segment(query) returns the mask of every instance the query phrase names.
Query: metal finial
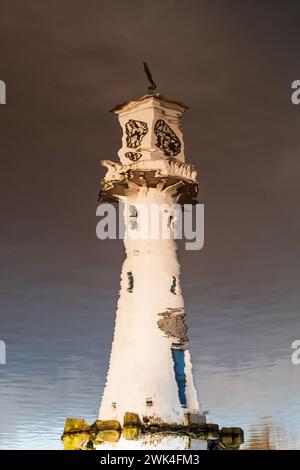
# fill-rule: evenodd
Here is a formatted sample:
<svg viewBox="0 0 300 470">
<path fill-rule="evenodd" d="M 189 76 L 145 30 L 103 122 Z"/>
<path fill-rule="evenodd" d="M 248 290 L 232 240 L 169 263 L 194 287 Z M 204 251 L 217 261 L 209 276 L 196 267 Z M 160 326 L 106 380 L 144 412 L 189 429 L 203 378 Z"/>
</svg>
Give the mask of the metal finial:
<svg viewBox="0 0 300 470">
<path fill-rule="evenodd" d="M 148 66 L 146 62 L 143 62 L 144 66 L 144 69 L 147 77 L 151 85 L 148 88 L 148 90 L 149 94 L 153 94 L 155 89 L 157 88 L 157 86 L 152 77 L 152 75 Z"/>
</svg>

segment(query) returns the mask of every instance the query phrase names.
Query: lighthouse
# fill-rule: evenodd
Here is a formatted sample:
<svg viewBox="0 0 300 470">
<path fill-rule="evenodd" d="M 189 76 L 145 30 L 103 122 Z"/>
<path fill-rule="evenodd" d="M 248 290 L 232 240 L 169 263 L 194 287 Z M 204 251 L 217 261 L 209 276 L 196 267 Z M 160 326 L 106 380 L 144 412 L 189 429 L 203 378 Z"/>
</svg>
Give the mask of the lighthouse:
<svg viewBox="0 0 300 470">
<path fill-rule="evenodd" d="M 197 173 L 195 167 L 185 161 L 183 134 L 181 128 L 181 116 L 188 108 L 182 103 L 168 99 L 158 93 L 152 92 L 136 100 L 132 100 L 117 106 L 112 110 L 117 116 L 122 129 L 122 145 L 118 153 L 119 161 L 103 160 L 102 164 L 107 168 L 100 193 L 100 202 L 122 203 L 125 229 L 124 245 L 126 254 L 121 273 L 121 284 L 116 314 L 115 327 L 107 376 L 98 416 L 99 420 L 116 420 L 122 424 L 126 413 L 137 414 L 141 422 L 160 425 L 166 424 L 186 425 L 195 422 L 205 422 L 200 406 L 194 382 L 192 364 L 189 349 L 184 302 L 180 284 L 180 265 L 178 260 L 175 231 L 176 223 L 184 204 L 195 202 L 197 195 Z"/>
</svg>

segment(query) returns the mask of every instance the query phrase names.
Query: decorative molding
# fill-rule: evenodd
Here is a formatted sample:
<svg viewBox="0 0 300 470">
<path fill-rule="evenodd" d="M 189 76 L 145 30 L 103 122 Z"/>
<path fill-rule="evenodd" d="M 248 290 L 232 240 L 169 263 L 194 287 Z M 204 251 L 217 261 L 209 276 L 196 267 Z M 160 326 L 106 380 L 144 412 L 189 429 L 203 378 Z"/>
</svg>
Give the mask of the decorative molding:
<svg viewBox="0 0 300 470">
<path fill-rule="evenodd" d="M 143 138 L 148 132 L 148 126 L 146 122 L 130 119 L 125 125 L 126 135 L 126 139 L 127 147 L 135 149 L 139 147 Z"/>
<path fill-rule="evenodd" d="M 136 162 L 141 159 L 142 155 L 141 153 L 135 152 L 126 152 L 125 155 L 128 159 L 134 162 Z"/>
<path fill-rule="evenodd" d="M 174 157 L 180 153 L 181 149 L 181 143 L 179 139 L 175 133 L 167 123 L 162 119 L 158 119 L 155 124 L 154 128 L 154 132 L 157 138 L 156 144 L 159 149 L 163 151 L 166 156 Z"/>
<path fill-rule="evenodd" d="M 137 161 L 131 164 L 125 165 L 107 160 L 101 162 L 108 170 L 103 181 L 106 183 L 113 181 L 120 181 L 126 179 L 128 179 L 123 177 L 131 172 L 129 171 L 137 170 L 146 171 L 155 170 L 157 177 L 161 176 L 162 177 L 171 176 L 175 177 L 196 183 L 197 177 L 197 173 L 196 169 L 193 165 L 177 161 L 177 160 L 168 159 L 166 160 L 143 160 Z"/>
</svg>

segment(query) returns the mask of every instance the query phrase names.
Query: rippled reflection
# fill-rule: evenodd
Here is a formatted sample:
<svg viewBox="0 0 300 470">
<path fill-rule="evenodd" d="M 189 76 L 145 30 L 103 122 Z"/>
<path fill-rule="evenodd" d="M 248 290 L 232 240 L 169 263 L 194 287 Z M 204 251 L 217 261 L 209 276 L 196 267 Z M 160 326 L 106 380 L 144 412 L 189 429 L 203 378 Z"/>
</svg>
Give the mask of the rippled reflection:
<svg viewBox="0 0 300 470">
<path fill-rule="evenodd" d="M 286 323 L 292 325 L 286 329 L 274 311 L 271 317 L 258 306 L 253 310 L 253 314 L 241 319 L 225 312 L 226 298 L 215 288 L 215 309 L 208 317 L 203 313 L 213 301 L 208 295 L 208 286 L 194 296 L 194 286 L 185 285 L 186 299 L 190 328 L 190 348 L 194 366 L 195 383 L 200 392 L 201 402 L 204 410 L 210 410 L 206 420 L 223 426 L 230 425 L 243 427 L 245 435 L 245 443 L 242 448 L 255 445 L 253 439 L 266 432 L 263 417 L 268 416 L 271 436 L 277 435 L 276 440 L 271 439 L 271 444 L 277 448 L 300 448 L 300 399 L 298 391 L 300 386 L 300 369 L 290 363 L 289 348 L 298 324 L 291 311 L 286 313 Z M 96 290 L 93 301 L 86 299 L 85 320 L 83 324 L 81 310 L 84 293 L 78 285 L 77 303 L 72 306 L 72 323 L 62 316 L 59 321 L 54 316 L 48 320 L 46 335 L 43 323 L 37 321 L 39 310 L 28 315 L 28 322 L 17 332 L 7 319 L 1 330 L 8 333 L 5 338 L 8 346 L 7 366 L 0 367 L 0 414 L 1 418 L 0 445 L 2 449 L 8 448 L 61 449 L 62 445 L 60 439 L 66 416 L 81 417 L 91 424 L 97 417 L 97 404 L 100 398 L 99 393 L 103 388 L 108 365 L 113 319 L 111 313 L 114 308 L 109 291 L 98 303 Z M 201 293 L 203 304 L 199 315 L 198 298 Z M 240 340 L 244 324 L 248 335 Z M 54 304 L 48 307 L 49 311 L 55 308 Z M 263 328 L 263 324 L 268 325 L 267 332 Z M 224 323 L 224 315 L 226 315 L 226 329 Z M 34 336 L 31 331 L 35 327 Z"/>
<path fill-rule="evenodd" d="M 278 450 L 286 448 L 287 446 L 291 449 L 299 449 L 299 441 L 296 436 L 289 436 L 285 428 L 282 424 L 275 425 L 270 417 L 262 417 L 260 421 L 257 425 L 253 425 L 249 427 L 248 438 L 243 448 L 249 450 Z"/>
<path fill-rule="evenodd" d="M 144 423 L 155 423 L 184 424 L 187 420 L 196 419 L 198 423 L 205 421 L 199 403 L 194 383 L 185 319 L 184 306 L 179 283 L 179 275 L 180 269 L 176 252 L 176 243 L 172 240 L 136 240 L 126 239 L 125 244 L 127 255 L 122 268 L 120 295 L 118 305 L 114 335 L 107 378 L 99 412 L 99 419 L 106 420 L 114 419 L 122 423 L 125 412 L 135 412 Z M 176 282 L 176 290 L 174 286 L 174 278 Z"/>
<path fill-rule="evenodd" d="M 212 426 L 214 429 L 213 433 L 205 424 L 201 429 L 194 428 L 192 432 L 189 428 L 183 428 L 180 430 L 148 430 L 141 426 L 124 426 L 122 429 L 116 426 L 116 422 L 109 422 L 99 421 L 90 426 L 84 420 L 76 420 L 68 418 L 66 422 L 65 430 L 62 439 L 65 450 L 96 450 L 100 451 L 115 450 L 187 450 L 191 449 L 198 450 L 238 450 L 243 442 L 243 431 L 239 428 L 225 428 L 220 431 L 217 425 Z"/>
<path fill-rule="evenodd" d="M 76 418 L 67 418 L 62 439 L 65 450 L 81 449 L 86 450 L 153 449 L 191 449 L 194 442 L 194 448 L 211 450 L 238 449 L 244 441 L 242 430 L 238 427 L 219 428 L 217 424 L 206 423 L 206 417 L 201 409 L 194 381 L 192 363 L 189 348 L 183 298 L 181 292 L 179 276 L 180 268 L 177 256 L 177 247 L 173 238 L 156 240 L 148 239 L 134 239 L 130 237 L 124 239 L 126 255 L 122 270 L 120 293 L 108 371 L 97 420 L 89 424 L 84 420 Z M 141 202 L 145 205 L 153 205 L 153 198 L 166 200 L 166 193 L 149 188 L 146 195 L 140 195 Z M 164 204 L 163 208 L 156 206 L 157 210 L 166 213 L 168 205 Z M 128 205 L 125 209 L 124 216 L 127 221 L 126 209 L 133 206 Z M 136 225 L 132 228 L 130 223 L 130 230 L 136 230 Z"/>
</svg>

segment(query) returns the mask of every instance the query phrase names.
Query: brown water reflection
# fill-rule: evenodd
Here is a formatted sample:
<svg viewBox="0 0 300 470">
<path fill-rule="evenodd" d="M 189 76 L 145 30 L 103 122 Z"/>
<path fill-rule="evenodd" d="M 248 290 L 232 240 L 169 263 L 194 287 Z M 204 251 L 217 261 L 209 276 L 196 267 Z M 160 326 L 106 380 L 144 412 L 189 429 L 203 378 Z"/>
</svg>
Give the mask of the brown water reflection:
<svg viewBox="0 0 300 470">
<path fill-rule="evenodd" d="M 262 417 L 260 421 L 257 425 L 250 426 L 247 439 L 243 447 L 244 450 L 277 450 L 284 449 L 290 441 L 289 448 L 299 449 L 299 447 L 296 442 L 296 440 L 294 444 L 292 443 L 293 437 L 288 435 L 288 433 L 285 428 L 282 424 L 276 424 L 273 422 L 271 417 Z"/>
</svg>

